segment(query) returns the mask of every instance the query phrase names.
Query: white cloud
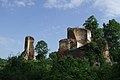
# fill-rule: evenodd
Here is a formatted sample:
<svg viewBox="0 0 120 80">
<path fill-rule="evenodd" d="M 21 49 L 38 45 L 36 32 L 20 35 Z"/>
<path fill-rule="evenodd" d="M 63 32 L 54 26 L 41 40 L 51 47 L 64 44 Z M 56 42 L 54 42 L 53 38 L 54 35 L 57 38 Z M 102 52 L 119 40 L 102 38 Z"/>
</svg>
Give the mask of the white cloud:
<svg viewBox="0 0 120 80">
<path fill-rule="evenodd" d="M 103 13 L 104 15 L 104 17 L 108 18 L 106 17 L 114 18 L 120 16 L 120 0 L 47 0 L 45 4 L 43 5 L 47 8 L 54 8 L 65 9 L 69 9 L 76 8 L 81 6 L 81 4 L 86 4 L 86 7 L 90 2 L 92 7 L 93 6 Z"/>
<path fill-rule="evenodd" d="M 23 7 L 35 5 L 35 0 L 0 0 L 0 6 L 3 7 L 7 7 L 5 8 L 12 7 Z"/>
<path fill-rule="evenodd" d="M 105 17 L 115 17 L 120 16 L 120 0 L 94 0 L 94 6 L 97 7 L 99 7 L 97 8 L 105 14 Z"/>
<path fill-rule="evenodd" d="M 84 0 L 47 0 L 45 4 L 45 7 L 50 8 L 56 8 L 69 9 L 76 8 L 80 6 L 83 1 Z"/>
</svg>

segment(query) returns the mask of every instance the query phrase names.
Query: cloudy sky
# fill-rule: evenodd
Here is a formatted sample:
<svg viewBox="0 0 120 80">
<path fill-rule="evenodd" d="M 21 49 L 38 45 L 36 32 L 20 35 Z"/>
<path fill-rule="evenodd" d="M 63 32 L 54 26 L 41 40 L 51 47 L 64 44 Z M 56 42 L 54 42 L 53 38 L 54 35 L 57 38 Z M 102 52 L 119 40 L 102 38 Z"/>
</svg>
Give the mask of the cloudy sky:
<svg viewBox="0 0 120 80">
<path fill-rule="evenodd" d="M 86 19 L 92 15 L 94 15 L 97 19 L 99 23 L 99 27 L 102 27 L 103 22 L 107 23 L 108 21 L 109 20 L 114 18 L 115 19 L 119 22 L 120 22 L 120 0 L 0 0 L 0 57 L 3 58 L 7 58 L 8 56 L 15 55 L 19 55 L 24 49 L 24 38 L 29 35 L 34 37 L 35 39 L 35 46 L 38 40 L 45 40 L 48 44 L 50 51 L 56 51 L 58 48 L 58 43 L 60 39 L 66 38 L 66 31 L 67 27 L 75 27 L 82 26 Z"/>
</svg>

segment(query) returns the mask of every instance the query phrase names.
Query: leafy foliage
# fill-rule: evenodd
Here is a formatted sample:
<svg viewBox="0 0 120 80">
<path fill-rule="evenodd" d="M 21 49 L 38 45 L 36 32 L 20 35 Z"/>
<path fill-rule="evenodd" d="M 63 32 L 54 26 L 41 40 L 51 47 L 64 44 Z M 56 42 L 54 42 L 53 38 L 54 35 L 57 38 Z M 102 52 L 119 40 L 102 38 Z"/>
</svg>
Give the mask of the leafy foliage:
<svg viewBox="0 0 120 80">
<path fill-rule="evenodd" d="M 39 40 L 35 48 L 36 52 L 38 53 L 37 58 L 37 59 L 44 58 L 45 58 L 46 53 L 47 55 L 48 50 L 48 46 L 46 42 L 42 40 L 40 42 Z"/>
<path fill-rule="evenodd" d="M 101 66 L 93 66 L 89 65 L 91 64 L 87 58 L 83 59 L 75 59 L 77 58 L 63 56 L 63 57 L 58 60 L 42 59 L 40 60 L 42 61 L 25 61 L 21 60 L 16 57 L 14 57 L 10 58 L 7 62 L 7 65 L 3 68 L 5 69 L 0 70 L 0 80 L 32 80 L 113 80 L 113 78 L 120 78 L 118 77 L 120 76 L 114 77 L 119 74 L 117 72 L 115 76 L 114 76 L 113 71 L 113 66 L 111 66 L 107 64 L 105 64 Z M 115 74 L 115 69 L 114 72 Z M 51 63 L 52 61 L 52 65 Z"/>
<path fill-rule="evenodd" d="M 98 29 L 98 25 L 99 25 L 96 18 L 92 15 L 93 16 L 91 16 L 87 19 L 83 25 L 85 28 L 91 31 L 93 40 L 99 37 L 101 37 L 101 29 Z"/>
<path fill-rule="evenodd" d="M 119 23 L 114 19 L 111 20 L 110 19 L 108 24 L 105 24 L 104 22 L 103 26 L 104 26 L 103 30 L 104 32 L 104 36 L 107 41 L 108 41 L 109 47 L 110 52 L 113 57 L 114 61 L 118 61 L 119 57 L 117 56 L 120 56 L 120 23 Z"/>
</svg>

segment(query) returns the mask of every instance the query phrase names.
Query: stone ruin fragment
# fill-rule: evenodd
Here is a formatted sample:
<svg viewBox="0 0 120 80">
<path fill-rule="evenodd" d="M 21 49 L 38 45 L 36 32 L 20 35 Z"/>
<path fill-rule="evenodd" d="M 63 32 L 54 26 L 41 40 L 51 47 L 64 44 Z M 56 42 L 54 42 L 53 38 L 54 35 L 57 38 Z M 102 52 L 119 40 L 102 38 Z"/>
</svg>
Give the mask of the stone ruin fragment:
<svg viewBox="0 0 120 80">
<path fill-rule="evenodd" d="M 63 39 L 59 41 L 59 45 L 58 54 L 57 55 L 59 59 L 62 55 L 68 55 L 66 56 L 72 55 L 74 57 L 84 58 L 86 55 L 85 56 L 85 51 L 80 49 L 82 48 L 81 47 L 85 45 L 86 44 L 91 42 L 91 36 L 92 38 L 91 33 L 91 31 L 87 29 L 81 28 L 67 28 L 67 39 Z M 106 60 L 106 62 L 110 63 L 111 64 L 112 64 L 109 53 L 108 44 L 106 40 L 105 41 L 105 47 L 103 53 L 103 55 Z"/>
<path fill-rule="evenodd" d="M 59 41 L 59 48 L 58 53 L 58 57 L 60 57 L 69 51 L 72 50 L 76 49 L 85 45 L 86 44 L 91 42 L 91 31 L 87 29 L 81 28 L 67 28 L 67 39 L 63 39 Z M 76 50 L 75 53 L 78 53 Z"/>
<path fill-rule="evenodd" d="M 35 53 L 34 48 L 34 38 L 30 36 L 26 36 L 25 41 L 24 51 L 22 53 L 20 57 L 21 59 L 28 60 L 33 60 L 35 58 L 34 53 Z"/>
<path fill-rule="evenodd" d="M 59 59 L 62 55 L 68 55 L 66 56 L 72 55 L 74 57 L 84 58 L 86 55 L 85 56 L 85 51 L 80 48 L 85 45 L 86 45 L 86 44 L 91 42 L 91 31 L 87 29 L 81 28 L 67 28 L 67 38 L 65 39 L 61 39 L 59 42 L 59 47 L 57 55 Z M 25 39 L 25 45 L 24 50 L 20 56 L 21 59 L 27 60 L 31 60 L 35 59 L 35 55 L 33 54 L 35 54 L 34 45 L 34 38 L 30 36 L 27 36 Z M 111 65 L 112 63 L 112 62 L 110 58 L 109 52 L 108 45 L 107 41 L 105 39 L 105 48 L 103 52 L 103 55 L 105 59 L 106 57 L 106 62 L 110 63 Z"/>
<path fill-rule="evenodd" d="M 91 31 L 88 30 L 83 28 L 68 28 L 67 31 L 67 37 L 68 39 L 72 39 L 76 40 L 77 44 L 77 48 L 78 48 L 85 45 L 86 44 L 90 42 L 91 42 Z"/>
<path fill-rule="evenodd" d="M 103 55 L 106 60 L 106 62 L 112 65 L 112 62 L 110 58 L 111 58 L 110 55 L 109 51 L 108 44 L 107 40 L 105 40 L 105 47 L 103 53 Z"/>
</svg>

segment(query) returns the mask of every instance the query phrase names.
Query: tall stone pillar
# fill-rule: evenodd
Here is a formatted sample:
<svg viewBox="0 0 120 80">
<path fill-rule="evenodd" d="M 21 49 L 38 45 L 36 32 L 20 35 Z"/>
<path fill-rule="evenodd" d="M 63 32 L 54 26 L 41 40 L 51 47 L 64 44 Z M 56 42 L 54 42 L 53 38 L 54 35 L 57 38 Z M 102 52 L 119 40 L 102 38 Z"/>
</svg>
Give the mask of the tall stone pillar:
<svg viewBox="0 0 120 80">
<path fill-rule="evenodd" d="M 26 36 L 25 40 L 25 44 L 23 53 L 21 54 L 21 58 L 26 60 L 30 60 L 34 59 L 34 38 L 30 36 Z"/>
</svg>

